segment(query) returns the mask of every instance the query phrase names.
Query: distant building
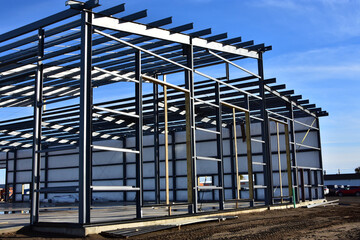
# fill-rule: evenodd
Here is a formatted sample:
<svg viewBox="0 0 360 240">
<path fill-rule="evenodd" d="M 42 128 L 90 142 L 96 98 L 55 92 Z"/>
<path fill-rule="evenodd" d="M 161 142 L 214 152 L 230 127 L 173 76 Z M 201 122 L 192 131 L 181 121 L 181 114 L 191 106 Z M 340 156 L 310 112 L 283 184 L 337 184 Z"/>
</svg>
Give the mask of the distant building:
<svg viewBox="0 0 360 240">
<path fill-rule="evenodd" d="M 356 173 L 352 174 L 336 174 L 324 175 L 324 184 L 327 185 L 345 185 L 356 186 L 360 186 L 360 174 Z"/>
</svg>

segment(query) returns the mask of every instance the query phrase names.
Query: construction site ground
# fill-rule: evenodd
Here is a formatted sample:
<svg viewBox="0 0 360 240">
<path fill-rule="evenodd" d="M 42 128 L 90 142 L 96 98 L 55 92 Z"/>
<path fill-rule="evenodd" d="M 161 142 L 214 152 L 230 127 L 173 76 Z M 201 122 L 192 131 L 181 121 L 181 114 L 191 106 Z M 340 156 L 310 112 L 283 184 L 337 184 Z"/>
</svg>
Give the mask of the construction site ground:
<svg viewBox="0 0 360 240">
<path fill-rule="evenodd" d="M 241 214 L 235 219 L 230 219 L 218 222 L 209 222 L 184 226 L 179 229 L 175 228 L 132 237 L 129 239 L 360 239 L 360 197 L 327 197 L 329 201 L 339 199 L 339 205 L 330 205 L 311 208 L 300 208 L 294 209 L 276 210 L 254 213 Z M 72 238 L 55 234 L 35 233 L 25 229 L 15 233 L 4 233 L 0 235 L 0 239 L 14 239 L 19 238 L 24 239 L 43 239 L 47 238 L 66 239 L 105 239 L 108 237 L 101 235 L 91 235 L 85 238 Z"/>
</svg>

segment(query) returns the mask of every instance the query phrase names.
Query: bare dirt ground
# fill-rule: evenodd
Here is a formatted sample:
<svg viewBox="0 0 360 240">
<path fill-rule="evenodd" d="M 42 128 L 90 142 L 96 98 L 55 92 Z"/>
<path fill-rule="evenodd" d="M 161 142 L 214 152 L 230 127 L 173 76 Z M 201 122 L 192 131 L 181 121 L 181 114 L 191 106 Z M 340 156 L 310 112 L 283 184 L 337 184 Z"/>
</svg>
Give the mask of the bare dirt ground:
<svg viewBox="0 0 360 240">
<path fill-rule="evenodd" d="M 276 210 L 259 213 L 244 214 L 240 215 L 238 219 L 227 220 L 222 222 L 214 222 L 183 226 L 180 230 L 174 229 L 161 231 L 130 238 L 131 239 L 202 239 L 289 239 L 355 239 L 360 240 L 360 197 L 341 197 L 339 205 L 322 207 L 289 209 L 285 210 Z M 0 239 L 13 239 L 17 238 L 28 239 L 43 239 L 48 238 L 65 239 L 65 236 L 38 234 L 27 232 L 0 235 Z M 107 238 L 100 235 L 93 235 L 83 239 L 94 240 Z M 328 198 L 328 200 L 338 199 L 340 198 Z"/>
</svg>

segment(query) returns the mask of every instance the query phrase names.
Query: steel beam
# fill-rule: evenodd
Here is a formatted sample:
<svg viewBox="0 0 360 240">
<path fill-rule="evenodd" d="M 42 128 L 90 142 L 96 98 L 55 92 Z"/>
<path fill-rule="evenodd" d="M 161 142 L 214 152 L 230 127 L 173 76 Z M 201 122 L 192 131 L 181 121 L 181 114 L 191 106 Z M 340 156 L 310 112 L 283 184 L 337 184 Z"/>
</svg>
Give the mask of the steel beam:
<svg viewBox="0 0 360 240">
<path fill-rule="evenodd" d="M 149 28 L 145 25 L 133 22 L 123 22 L 116 18 L 112 18 L 104 16 L 96 16 L 93 22 L 94 26 L 101 28 L 109 29 L 144 36 L 165 40 L 181 44 L 189 45 L 193 45 L 195 47 L 199 47 L 216 51 L 220 51 L 246 57 L 254 58 L 258 58 L 257 52 L 241 48 L 237 48 L 233 46 L 229 45 L 223 46 L 223 44 L 216 42 L 208 42 L 207 40 L 199 38 L 194 38 L 188 35 L 179 33 L 174 33 L 164 29 L 154 28 Z"/>
<path fill-rule="evenodd" d="M 19 36 L 36 30 L 47 26 L 74 16 L 80 13 L 78 12 L 80 11 L 72 9 L 68 9 L 53 15 L 40 20 L 29 24 L 11 31 L 0 35 L 0 43 Z"/>
</svg>

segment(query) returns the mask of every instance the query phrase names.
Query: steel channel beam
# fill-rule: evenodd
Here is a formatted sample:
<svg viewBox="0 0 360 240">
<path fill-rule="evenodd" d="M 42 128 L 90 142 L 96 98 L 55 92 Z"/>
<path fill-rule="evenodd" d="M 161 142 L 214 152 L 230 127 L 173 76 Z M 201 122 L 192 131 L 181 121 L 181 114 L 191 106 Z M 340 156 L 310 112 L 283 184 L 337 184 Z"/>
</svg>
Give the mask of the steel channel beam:
<svg viewBox="0 0 360 240">
<path fill-rule="evenodd" d="M 35 22 L 29 24 L 24 26 L 8 32 L 0 35 L 0 43 L 22 35 L 36 30 L 58 22 L 74 16 L 80 13 L 79 12 L 78 10 L 70 9 L 68 9 L 63 11 Z"/>
<path fill-rule="evenodd" d="M 210 49 L 216 51 L 224 51 L 229 53 L 236 54 L 242 56 L 254 58 L 258 58 L 258 54 L 254 51 L 249 51 L 245 49 L 238 49 L 235 47 L 229 45 L 225 48 L 222 44 L 214 42 L 208 43 L 206 40 L 198 38 L 193 38 L 187 35 L 178 33 L 172 33 L 167 30 L 154 28 L 150 29 L 145 25 L 140 24 L 132 22 L 124 22 L 120 23 L 119 20 L 120 19 L 103 16 L 98 16 L 100 17 L 95 18 L 93 24 L 98 27 L 117 31 L 126 32 L 139 35 L 144 36 L 160 39 L 187 45 L 192 45 L 197 47 L 201 47 L 206 49 Z"/>
</svg>

